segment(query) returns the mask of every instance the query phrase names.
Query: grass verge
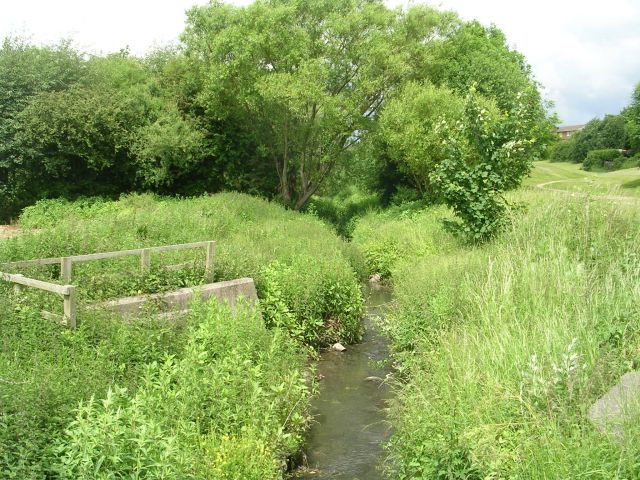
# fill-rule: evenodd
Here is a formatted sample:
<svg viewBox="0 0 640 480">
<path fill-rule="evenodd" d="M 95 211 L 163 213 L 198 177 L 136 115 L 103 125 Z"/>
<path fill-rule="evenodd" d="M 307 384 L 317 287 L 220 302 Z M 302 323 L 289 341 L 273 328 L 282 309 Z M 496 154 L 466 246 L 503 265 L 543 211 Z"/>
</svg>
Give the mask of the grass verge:
<svg viewBox="0 0 640 480">
<path fill-rule="evenodd" d="M 390 464 L 395 478 L 485 479 L 490 478 L 544 479 L 549 478 L 638 478 L 640 433 L 635 420 L 627 424 L 622 440 L 596 431 L 587 418 L 587 410 L 596 399 L 614 385 L 624 373 L 640 366 L 640 253 L 640 212 L 631 206 L 581 199 L 559 198 L 531 192 L 514 194 L 517 200 L 526 200 L 528 210 L 514 214 L 512 227 L 491 244 L 480 248 L 456 248 L 437 256 L 421 256 L 408 252 L 390 268 L 396 294 L 396 305 L 387 320 L 399 381 L 397 402 L 391 413 L 396 431 L 390 446 Z M 415 227 L 410 223 L 393 225 L 400 238 Z"/>
</svg>

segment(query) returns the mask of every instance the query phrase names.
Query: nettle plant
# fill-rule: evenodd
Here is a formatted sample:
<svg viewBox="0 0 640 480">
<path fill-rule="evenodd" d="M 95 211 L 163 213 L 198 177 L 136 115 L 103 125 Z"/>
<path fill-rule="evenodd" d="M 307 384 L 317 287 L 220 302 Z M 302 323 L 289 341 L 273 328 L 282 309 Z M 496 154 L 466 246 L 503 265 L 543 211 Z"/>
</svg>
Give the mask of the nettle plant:
<svg viewBox="0 0 640 480">
<path fill-rule="evenodd" d="M 466 240 L 473 242 L 485 241 L 495 235 L 506 222 L 506 213 L 509 206 L 503 194 L 508 190 L 518 187 L 530 168 L 540 149 L 528 104 L 532 97 L 526 92 L 518 94 L 516 105 L 509 111 L 500 113 L 494 103 L 483 98 L 472 88 L 465 101 L 463 116 L 454 121 L 443 116 L 435 126 L 438 137 L 442 139 L 444 157 L 430 174 L 430 180 L 440 193 L 446 204 L 451 208 L 459 219 L 447 222 L 447 226 Z"/>
</svg>

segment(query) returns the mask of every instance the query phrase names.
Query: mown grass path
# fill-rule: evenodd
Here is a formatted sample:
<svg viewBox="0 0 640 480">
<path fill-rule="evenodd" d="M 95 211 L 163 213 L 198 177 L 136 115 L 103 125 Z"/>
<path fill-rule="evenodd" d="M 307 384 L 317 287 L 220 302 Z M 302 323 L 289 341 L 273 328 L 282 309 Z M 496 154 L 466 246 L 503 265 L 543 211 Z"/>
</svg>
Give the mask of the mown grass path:
<svg viewBox="0 0 640 480">
<path fill-rule="evenodd" d="M 568 194 L 574 196 L 587 195 L 605 200 L 627 202 L 634 202 L 640 200 L 640 169 L 635 168 L 603 173 L 580 170 L 580 166 L 576 164 L 543 161 L 535 163 L 531 176 L 523 184 L 530 187 L 562 194 Z"/>
</svg>

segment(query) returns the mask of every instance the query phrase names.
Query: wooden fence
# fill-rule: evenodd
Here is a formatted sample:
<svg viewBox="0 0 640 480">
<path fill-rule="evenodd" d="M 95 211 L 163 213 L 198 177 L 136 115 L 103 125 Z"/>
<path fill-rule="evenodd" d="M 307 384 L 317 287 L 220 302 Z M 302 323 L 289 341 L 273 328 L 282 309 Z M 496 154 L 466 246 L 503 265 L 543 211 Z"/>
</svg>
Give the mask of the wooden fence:
<svg viewBox="0 0 640 480">
<path fill-rule="evenodd" d="M 70 328 L 77 328 L 76 299 L 76 286 L 70 284 L 72 280 L 73 270 L 73 264 L 77 263 L 131 256 L 140 256 L 140 266 L 143 273 L 149 271 L 151 263 L 151 253 L 201 248 L 206 248 L 205 277 L 206 282 L 213 282 L 213 273 L 215 245 L 215 241 L 204 241 L 191 243 L 170 245 L 129 250 L 62 257 L 34 259 L 0 264 L 0 267 L 11 269 L 60 264 L 61 280 L 66 284 L 62 285 L 29 278 L 19 274 L 13 274 L 0 272 L 0 279 L 14 284 L 39 289 L 45 291 L 62 295 L 64 313 L 63 317 L 46 311 L 41 312 L 45 318 L 65 321 Z M 180 264 L 168 267 L 180 267 Z"/>
</svg>

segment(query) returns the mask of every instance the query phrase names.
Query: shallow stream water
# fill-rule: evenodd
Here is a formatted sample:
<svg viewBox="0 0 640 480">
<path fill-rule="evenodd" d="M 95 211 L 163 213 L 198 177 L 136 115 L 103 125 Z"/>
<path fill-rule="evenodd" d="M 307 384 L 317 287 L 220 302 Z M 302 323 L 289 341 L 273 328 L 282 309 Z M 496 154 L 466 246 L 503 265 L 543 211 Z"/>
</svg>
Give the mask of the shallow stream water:
<svg viewBox="0 0 640 480">
<path fill-rule="evenodd" d="M 389 289 L 372 289 L 367 290 L 367 308 L 364 322 L 366 330 L 362 342 L 356 345 L 348 345 L 346 351 L 342 353 L 331 351 L 322 354 L 318 367 L 320 378 L 320 392 L 313 404 L 312 413 L 316 419 L 310 430 L 305 450 L 306 461 L 304 466 L 294 477 L 298 479 L 347 480 L 375 480 L 384 478 L 381 469 L 385 455 L 383 448 L 391 433 L 389 424 L 386 418 L 386 411 L 390 397 L 390 388 L 384 380 L 390 369 L 386 362 L 388 358 L 387 339 L 377 330 L 375 318 L 384 314 L 385 306 L 392 299 Z"/>
</svg>

